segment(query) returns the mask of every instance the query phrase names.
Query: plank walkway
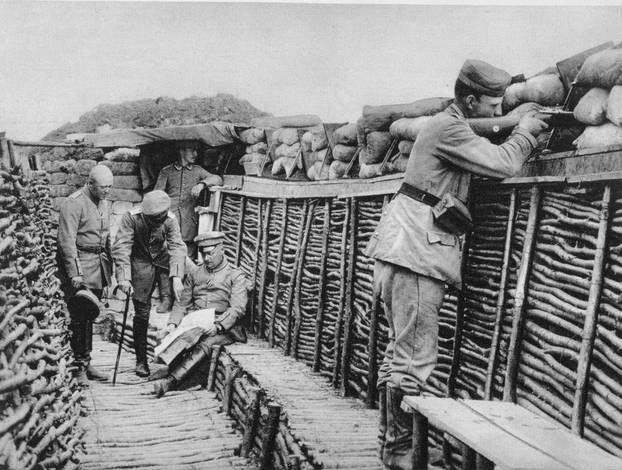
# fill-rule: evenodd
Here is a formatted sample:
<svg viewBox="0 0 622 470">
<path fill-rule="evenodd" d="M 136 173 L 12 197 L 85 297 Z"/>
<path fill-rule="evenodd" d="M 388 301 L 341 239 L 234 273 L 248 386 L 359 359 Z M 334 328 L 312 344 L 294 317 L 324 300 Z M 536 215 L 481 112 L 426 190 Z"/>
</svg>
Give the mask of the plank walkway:
<svg viewBox="0 0 622 470">
<path fill-rule="evenodd" d="M 248 344 L 236 344 L 226 347 L 227 352 L 238 362 L 245 372 L 253 376 L 265 390 L 277 400 L 288 417 L 289 426 L 296 438 L 307 448 L 310 458 L 314 464 L 323 469 L 339 469 L 380 470 L 382 466 L 377 457 L 378 410 L 367 409 L 362 401 L 352 398 L 342 398 L 325 378 L 313 372 L 304 364 L 284 355 L 280 350 L 269 347 L 266 342 L 250 338 Z"/>
<path fill-rule="evenodd" d="M 213 393 L 203 390 L 188 390 L 171 392 L 161 399 L 156 399 L 152 393 L 153 384 L 137 377 L 133 371 L 135 355 L 123 350 L 116 387 L 112 387 L 111 382 L 90 382 L 89 388 L 85 390 L 85 404 L 87 416 L 81 417 L 79 424 L 86 429 L 85 438 L 86 455 L 82 458 L 81 468 L 85 470 L 94 469 L 204 469 L 208 470 L 243 469 L 253 470 L 257 467 L 246 459 L 234 455 L 234 451 L 241 443 L 242 435 L 233 429 L 233 420 L 219 412 L 220 404 Z M 103 371 L 112 374 L 117 345 L 95 338 L 92 364 Z"/>
</svg>

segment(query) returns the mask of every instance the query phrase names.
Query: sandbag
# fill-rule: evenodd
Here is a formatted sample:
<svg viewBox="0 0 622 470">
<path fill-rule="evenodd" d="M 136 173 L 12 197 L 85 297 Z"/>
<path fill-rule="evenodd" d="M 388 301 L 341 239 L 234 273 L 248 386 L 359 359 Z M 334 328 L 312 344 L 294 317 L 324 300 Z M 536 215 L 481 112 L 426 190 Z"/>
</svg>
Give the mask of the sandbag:
<svg viewBox="0 0 622 470">
<path fill-rule="evenodd" d="M 134 206 L 135 205 L 131 202 L 127 201 L 114 201 L 111 205 L 111 211 L 113 215 L 122 215 L 131 210 Z"/>
<path fill-rule="evenodd" d="M 597 126 L 605 123 L 606 119 L 607 105 L 607 100 L 609 96 L 609 92 L 604 89 L 596 87 L 589 90 L 579 101 L 573 110 L 573 114 L 576 120 L 585 124 L 593 126 Z"/>
<path fill-rule="evenodd" d="M 367 141 L 366 152 L 361 152 L 360 161 L 368 165 L 380 162 L 384 159 L 386 153 L 389 148 L 393 138 L 389 132 L 372 132 L 367 135 Z"/>
<path fill-rule="evenodd" d="M 280 142 L 280 143 L 288 145 L 292 145 L 299 142 L 298 134 L 298 130 L 293 128 L 278 128 L 272 135 L 272 141 Z"/>
<path fill-rule="evenodd" d="M 86 184 L 88 180 L 88 176 L 82 175 L 80 175 L 76 173 L 72 173 L 68 175 L 68 177 L 66 183 L 67 184 L 80 187 L 85 185 Z"/>
<path fill-rule="evenodd" d="M 138 202 L 142 201 L 142 192 L 135 190 L 129 189 L 115 188 L 113 187 L 110 191 L 108 198 L 111 201 L 119 201 Z"/>
<path fill-rule="evenodd" d="M 318 161 L 311 166 L 307 171 L 307 177 L 311 180 L 325 180 L 329 178 L 330 164 L 323 165 L 322 162 Z"/>
<path fill-rule="evenodd" d="M 400 154 L 405 155 L 407 158 L 410 155 L 414 142 L 410 140 L 403 140 L 399 142 L 398 147 Z"/>
<path fill-rule="evenodd" d="M 62 184 L 64 185 L 49 185 L 49 193 L 50 197 L 54 198 L 61 197 L 66 197 L 70 195 L 78 189 L 78 187 L 70 185 Z"/>
<path fill-rule="evenodd" d="M 390 134 L 395 138 L 415 141 L 422 128 L 429 122 L 432 117 L 430 116 L 423 116 L 415 118 L 405 118 L 399 119 L 392 123 L 389 129 Z"/>
<path fill-rule="evenodd" d="M 68 174 L 64 172 L 56 172 L 54 173 L 50 173 L 48 176 L 48 180 L 49 184 L 54 185 L 61 185 L 66 183 L 67 182 Z"/>
<path fill-rule="evenodd" d="M 369 178 L 382 175 L 381 171 L 382 163 L 369 164 L 361 163 L 359 173 L 359 178 Z"/>
<path fill-rule="evenodd" d="M 112 171 L 113 175 L 133 175 L 139 173 L 139 167 L 138 163 L 132 162 L 116 162 L 104 160 L 101 164 L 107 166 Z"/>
<path fill-rule="evenodd" d="M 295 158 L 285 157 L 280 157 L 273 163 L 271 171 L 272 175 L 278 175 L 283 173 L 287 171 L 289 174 L 293 170 L 295 163 Z"/>
<path fill-rule="evenodd" d="M 391 162 L 387 165 L 388 169 L 388 172 L 392 173 L 399 172 L 405 172 L 408 164 L 409 159 L 409 155 L 400 154 L 395 160 Z"/>
<path fill-rule="evenodd" d="M 347 163 L 351 161 L 353 156 L 356 152 L 357 147 L 352 145 L 337 144 L 333 149 L 333 158 L 338 161 Z"/>
<path fill-rule="evenodd" d="M 332 139 L 335 145 L 339 144 L 348 145 L 356 145 L 357 141 L 356 123 L 350 123 L 336 129 L 333 133 Z"/>
<path fill-rule="evenodd" d="M 544 74 L 531 77 L 526 81 L 510 85 L 505 92 L 502 107 L 504 111 L 508 111 L 523 103 L 532 102 L 547 106 L 554 106 L 562 104 L 565 98 L 565 89 L 561 80 L 558 74 Z"/>
<path fill-rule="evenodd" d="M 259 163 L 263 161 L 266 157 L 265 154 L 257 153 L 249 153 L 242 156 L 239 161 L 240 164 L 249 163 Z"/>
<path fill-rule="evenodd" d="M 584 62 L 575 79 L 576 83 L 583 86 L 596 87 L 610 89 L 617 85 L 622 85 L 622 49 L 612 48 L 594 54 L 588 57 Z"/>
<path fill-rule="evenodd" d="M 312 151 L 316 151 L 327 148 L 328 146 L 328 142 L 327 137 L 324 131 L 322 129 L 322 132 L 312 133 Z"/>
<path fill-rule="evenodd" d="M 247 154 L 251 154 L 258 153 L 265 154 L 267 151 L 267 144 L 264 142 L 258 142 L 258 143 L 251 145 L 247 146 L 245 150 Z"/>
<path fill-rule="evenodd" d="M 140 150 L 131 148 L 119 148 L 105 154 L 104 155 L 104 159 L 107 160 L 119 162 L 138 162 L 140 154 Z"/>
<path fill-rule="evenodd" d="M 253 118 L 250 122 L 251 126 L 261 128 L 272 128 L 276 129 L 286 127 L 309 127 L 321 124 L 322 120 L 316 115 L 300 114 L 302 115 L 297 115 L 276 117 L 266 116 Z"/>
<path fill-rule="evenodd" d="M 312 151 L 312 147 L 313 133 L 310 131 L 306 131 L 302 136 L 300 140 L 303 150 L 303 151 L 307 152 L 311 152 Z"/>
<path fill-rule="evenodd" d="M 241 141 L 249 145 L 253 145 L 259 142 L 266 141 L 264 130 L 256 128 L 251 128 L 245 130 L 241 132 L 239 136 Z"/>
<path fill-rule="evenodd" d="M 314 153 L 315 158 L 313 159 L 317 162 L 324 162 L 328 153 L 328 148 L 324 148 L 315 152 Z M 331 159 L 329 155 L 327 162 L 328 163 L 332 162 L 332 157 Z"/>
<path fill-rule="evenodd" d="M 622 86 L 614 86 L 611 90 L 607 102 L 606 116 L 609 121 L 618 126 L 622 126 Z"/>
<path fill-rule="evenodd" d="M 329 168 L 329 175 L 328 177 L 330 180 L 342 178 L 345 174 L 345 172 L 349 164 L 342 161 L 335 160 L 331 164 Z"/>
<path fill-rule="evenodd" d="M 97 164 L 96 160 L 90 160 L 86 159 L 77 161 L 74 167 L 74 172 L 80 175 L 87 176 L 91 173 L 90 172 Z"/>
<path fill-rule="evenodd" d="M 582 149 L 604 147 L 618 145 L 622 145 L 622 128 L 612 123 L 606 123 L 600 126 L 587 126 L 584 131 L 573 143 L 577 149 Z"/>
<path fill-rule="evenodd" d="M 60 160 L 50 160 L 45 162 L 43 166 L 43 170 L 49 173 L 62 172 L 69 173 L 73 172 L 76 162 L 76 160 L 72 159 L 62 161 Z"/>
<path fill-rule="evenodd" d="M 113 187 L 116 188 L 126 189 L 141 190 L 142 187 L 139 175 L 124 175 L 120 176 L 113 176 Z"/>
<path fill-rule="evenodd" d="M 360 125 L 368 131 L 381 130 L 387 130 L 391 123 L 396 120 L 401 118 L 408 117 L 430 116 L 444 110 L 454 100 L 451 98 L 428 98 L 426 99 L 418 100 L 411 103 L 375 106 L 364 106 Z"/>
<path fill-rule="evenodd" d="M 284 157 L 295 158 L 300 150 L 300 143 L 297 142 L 293 145 L 288 145 L 284 143 L 278 146 L 275 151 L 275 155 L 276 159 Z"/>
</svg>

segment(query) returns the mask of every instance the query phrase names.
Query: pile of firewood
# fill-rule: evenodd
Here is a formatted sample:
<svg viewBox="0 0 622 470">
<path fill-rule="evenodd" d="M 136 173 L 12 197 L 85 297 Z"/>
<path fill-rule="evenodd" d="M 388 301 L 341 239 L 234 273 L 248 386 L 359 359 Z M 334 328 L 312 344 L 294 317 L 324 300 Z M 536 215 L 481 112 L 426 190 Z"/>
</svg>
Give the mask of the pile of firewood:
<svg viewBox="0 0 622 470">
<path fill-rule="evenodd" d="M 61 300 L 55 262 L 56 229 L 50 218 L 52 207 L 46 182 L 40 178 L 29 180 L 20 175 L 1 171 L 0 176 L 0 427 L 0 467 L 12 469 L 23 468 L 75 468 L 81 444 L 81 430 L 75 426 L 80 414 L 81 393 L 71 371 L 70 363 L 71 357 L 65 325 L 67 317 Z"/>
</svg>

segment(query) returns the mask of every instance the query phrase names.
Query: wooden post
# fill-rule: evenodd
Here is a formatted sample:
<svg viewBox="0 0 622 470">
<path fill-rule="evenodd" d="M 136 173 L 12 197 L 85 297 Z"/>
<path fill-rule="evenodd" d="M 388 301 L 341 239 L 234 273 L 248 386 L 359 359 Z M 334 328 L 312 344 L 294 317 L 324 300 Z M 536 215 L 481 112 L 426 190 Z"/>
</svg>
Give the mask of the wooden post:
<svg viewBox="0 0 622 470">
<path fill-rule="evenodd" d="M 599 225 L 593 269 L 590 284 L 588 303 L 586 311 L 582 339 L 577 368 L 577 374 L 571 426 L 572 431 L 580 436 L 583 436 L 585 414 L 587 402 L 587 393 L 593 348 L 595 339 L 600 302 L 602 290 L 604 270 L 606 261 L 606 250 L 610 225 L 610 207 L 612 200 L 612 189 L 611 184 L 607 184 L 604 189 L 599 221 Z"/>
<path fill-rule="evenodd" d="M 302 321 L 301 296 L 301 287 L 303 275 L 303 270 L 309 237 L 311 230 L 311 226 L 313 218 L 313 213 L 316 206 L 315 202 L 307 206 L 305 225 L 302 243 L 299 249 L 299 253 L 297 257 L 298 263 L 296 275 L 296 280 L 294 292 L 294 298 L 293 307 L 295 312 L 293 338 L 292 339 L 292 353 L 294 358 L 297 358 L 297 352 L 300 330 Z"/>
<path fill-rule="evenodd" d="M 483 456 L 479 454 L 476 454 L 475 462 L 475 466 L 476 470 L 494 470 L 495 468 L 495 464 Z"/>
<path fill-rule="evenodd" d="M 345 281 L 347 276 L 347 269 L 346 258 L 348 238 L 348 228 L 350 217 L 350 202 L 346 203 L 346 211 L 343 223 L 342 234 L 340 249 L 341 256 L 340 267 L 340 279 L 342 280 L 340 288 L 339 308 L 337 313 L 337 317 L 334 329 L 334 359 L 332 380 L 332 384 L 335 388 L 339 383 L 339 378 L 341 355 L 341 330 L 346 300 L 346 293 L 347 285 Z"/>
<path fill-rule="evenodd" d="M 241 447 L 241 456 L 247 458 L 250 454 L 252 450 L 260 419 L 260 408 L 262 397 L 264 393 L 263 389 L 255 387 L 248 392 L 251 396 L 251 400 L 246 414 L 247 418 L 246 422 L 246 426 L 244 430 L 243 439 Z"/>
<path fill-rule="evenodd" d="M 412 441 L 413 445 L 412 462 L 412 470 L 427 470 L 428 466 L 428 422 L 427 418 L 416 410 L 413 410 L 413 432 Z"/>
<path fill-rule="evenodd" d="M 257 267 L 263 233 L 262 228 L 262 208 L 263 206 L 261 198 L 257 198 L 257 208 L 258 212 L 257 217 L 256 240 L 254 252 L 254 256 L 251 269 L 252 275 L 251 284 L 252 288 L 251 293 L 251 306 L 250 310 L 251 316 L 249 324 L 250 326 L 251 332 L 255 333 L 256 325 L 257 307 L 256 303 L 257 297 L 257 289 L 256 285 L 257 275 Z"/>
<path fill-rule="evenodd" d="M 473 449 L 467 445 L 461 442 L 460 448 L 461 446 L 462 455 L 461 470 L 474 470 L 475 468 L 476 455 Z"/>
<path fill-rule="evenodd" d="M 354 275 L 356 256 L 357 211 L 357 200 L 354 198 L 350 198 L 350 224 L 349 250 L 346 284 L 345 316 L 344 323 L 344 337 L 341 360 L 341 392 L 345 397 L 348 391 L 347 380 L 349 376 L 350 368 L 350 347 L 352 339 L 352 325 L 354 320 L 353 303 Z"/>
<path fill-rule="evenodd" d="M 301 263 L 301 259 L 302 254 L 301 250 L 301 246 L 305 237 L 305 231 L 304 229 L 299 232 L 296 245 L 297 249 L 291 276 L 288 286 L 286 306 L 286 320 L 285 324 L 286 332 L 286 338 L 284 352 L 287 356 L 291 353 L 292 335 L 292 326 L 291 321 L 294 296 L 297 284 L 298 274 L 298 270 Z M 303 205 L 303 211 L 301 219 L 301 225 L 305 224 L 308 216 L 309 200 L 305 198 Z"/>
<path fill-rule="evenodd" d="M 221 345 L 216 345 L 212 347 L 209 373 L 207 387 L 208 391 L 214 391 L 215 387 L 215 381 L 218 362 L 222 347 Z"/>
<path fill-rule="evenodd" d="M 293 454 L 288 456 L 288 470 L 299 470 L 301 469 L 301 465 L 300 456 Z"/>
<path fill-rule="evenodd" d="M 288 221 L 288 199 L 283 200 L 284 207 L 283 226 L 279 243 L 277 258 L 277 262 L 274 275 L 274 301 L 271 309 L 271 313 L 268 338 L 270 347 L 274 347 L 275 335 L 275 327 L 276 313 L 278 305 L 278 293 L 280 282 L 280 274 L 286 237 Z"/>
<path fill-rule="evenodd" d="M 259 276 L 259 287 L 257 293 L 257 312 L 258 318 L 257 333 L 259 338 L 261 339 L 265 338 L 264 326 L 265 322 L 264 301 L 265 288 L 267 267 L 268 263 L 269 235 L 269 224 L 272 213 L 272 200 L 268 199 L 266 203 L 266 212 L 262 229 L 263 235 L 262 241 L 263 257 L 261 261 Z"/>
<path fill-rule="evenodd" d="M 322 238 L 322 247 L 320 256 L 319 281 L 319 287 L 318 304 L 316 312 L 316 317 L 314 339 L 314 345 L 313 372 L 319 372 L 321 363 L 321 334 L 323 326 L 323 315 L 325 296 L 324 292 L 326 284 L 326 269 L 328 253 L 330 229 L 330 224 L 331 204 L 330 199 L 325 199 L 324 220 Z"/>
<path fill-rule="evenodd" d="M 229 363 L 226 368 L 223 391 L 222 404 L 223 410 L 226 415 L 229 416 L 231 411 L 233 392 L 233 386 L 236 379 L 241 370 L 239 366 Z"/>
<path fill-rule="evenodd" d="M 375 404 L 377 393 L 377 381 L 378 377 L 377 364 L 377 349 L 378 337 L 377 333 L 378 325 L 378 314 L 380 298 L 380 294 L 374 290 L 370 314 L 370 332 L 368 342 L 368 349 L 369 353 L 368 364 L 368 378 L 366 404 L 367 404 L 368 408 L 375 408 Z"/>
<path fill-rule="evenodd" d="M 272 469 L 272 460 L 275 440 L 279 425 L 281 407 L 274 404 L 268 404 L 268 417 L 262 441 L 262 446 L 260 460 L 260 470 L 268 470 Z"/>
<path fill-rule="evenodd" d="M 245 215 L 245 209 L 246 197 L 241 195 L 241 205 L 240 209 L 238 229 L 237 231 L 235 259 L 235 265 L 238 266 L 240 265 L 243 228 L 243 223 Z"/>
<path fill-rule="evenodd" d="M 458 293 L 458 298 L 456 310 L 456 322 L 452 352 L 452 362 L 447 382 L 447 397 L 453 397 L 454 395 L 456 381 L 460 370 L 461 348 L 464 324 L 465 296 L 465 284 L 463 281 L 462 287 Z M 464 279 L 464 273 L 466 265 L 468 261 L 468 254 L 470 243 L 471 233 L 466 233 L 462 254 L 461 271 L 461 278 Z"/>
<path fill-rule="evenodd" d="M 223 194 L 221 190 L 216 190 L 214 194 L 215 198 L 214 208 L 216 212 L 216 218 L 214 226 L 214 230 L 220 231 L 221 227 L 222 211 L 224 200 Z"/>
<path fill-rule="evenodd" d="M 513 188 L 510 195 L 510 203 L 509 207 L 504 251 L 498 295 L 495 313 L 495 320 L 491 343 L 491 349 L 488 363 L 485 386 L 484 399 L 488 400 L 492 399 L 493 391 L 494 374 L 496 367 L 501 328 L 503 320 L 503 310 L 506 298 L 507 283 L 507 279 L 509 271 L 509 264 L 516 211 L 516 203 L 517 189 Z"/>
<path fill-rule="evenodd" d="M 536 227 L 540 203 L 541 193 L 541 189 L 537 186 L 533 186 L 531 192 L 530 209 L 527 224 L 520 267 L 518 272 L 515 292 L 515 300 L 514 304 L 512 329 L 508 351 L 508 362 L 506 370 L 504 387 L 503 400 L 508 401 L 516 402 L 516 383 L 520 350 L 520 342 L 522 338 L 522 331 L 525 307 L 525 301 L 528 289 L 528 283 L 535 240 Z"/>
</svg>

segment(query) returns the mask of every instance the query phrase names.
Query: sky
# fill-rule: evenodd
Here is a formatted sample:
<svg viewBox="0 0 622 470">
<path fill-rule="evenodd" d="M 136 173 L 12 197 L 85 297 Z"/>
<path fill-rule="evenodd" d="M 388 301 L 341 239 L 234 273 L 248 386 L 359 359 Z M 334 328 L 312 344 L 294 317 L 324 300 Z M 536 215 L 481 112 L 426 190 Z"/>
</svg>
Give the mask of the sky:
<svg viewBox="0 0 622 470">
<path fill-rule="evenodd" d="M 66 122 L 72 122 L 97 105 L 164 96 L 179 98 L 230 93 L 273 115 L 317 114 L 326 122 L 356 121 L 364 105 L 403 103 L 430 96 L 451 96 L 454 80 L 465 58 L 479 58 L 515 74 L 531 75 L 561 60 L 605 41 L 622 42 L 622 3 L 596 7 L 568 4 L 544 6 L 369 4 L 145 2 L 0 2 L 2 24 L 0 34 L 0 129 L 13 139 L 37 139 Z"/>
</svg>

